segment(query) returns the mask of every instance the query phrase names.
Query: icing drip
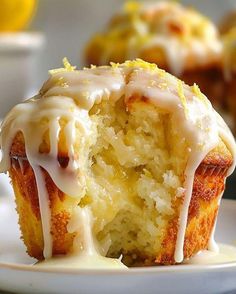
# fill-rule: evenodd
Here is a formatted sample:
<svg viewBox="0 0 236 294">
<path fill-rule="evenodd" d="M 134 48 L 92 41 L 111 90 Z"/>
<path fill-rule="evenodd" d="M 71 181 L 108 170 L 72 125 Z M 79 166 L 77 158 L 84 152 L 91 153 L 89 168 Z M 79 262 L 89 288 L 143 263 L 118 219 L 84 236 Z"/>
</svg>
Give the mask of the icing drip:
<svg viewBox="0 0 236 294">
<path fill-rule="evenodd" d="M 44 261 L 36 264 L 38 268 L 39 267 L 55 268 L 59 267 L 64 268 L 79 268 L 77 269 L 85 268 L 89 269 L 96 268 L 102 269 L 113 268 L 117 268 L 126 269 L 126 265 L 123 265 L 119 259 L 108 258 L 101 256 L 96 247 L 96 241 L 93 236 L 92 229 L 92 216 L 89 208 L 86 207 L 82 208 L 78 207 L 74 209 L 74 212 L 67 227 L 68 232 L 77 234 L 74 240 L 74 249 L 72 253 L 65 257 L 61 256 L 55 257 L 49 260 Z"/>
<path fill-rule="evenodd" d="M 196 86 L 191 88 L 172 76 L 152 65 L 139 60 L 127 62 L 121 65 L 80 70 L 57 71 L 45 84 L 37 97 L 17 106 L 8 114 L 1 127 L 1 146 L 3 155 L 0 166 L 0 171 L 7 171 L 10 166 L 10 151 L 13 140 L 18 131 L 22 131 L 25 141 L 26 155 L 34 171 L 37 183 L 44 239 L 44 257 L 48 259 L 52 254 L 52 238 L 50 234 L 51 217 L 47 192 L 43 179 L 42 168 L 47 171 L 54 182 L 61 191 L 70 196 L 79 199 L 85 195 L 86 189 L 86 182 L 85 175 L 87 163 L 86 158 L 80 155 L 86 153 L 93 139 L 91 130 L 93 126 L 89 116 L 89 111 L 94 104 L 98 104 L 103 100 L 108 100 L 112 103 L 124 96 L 127 106 L 131 98 L 137 96 L 147 98 L 149 102 L 155 105 L 167 113 L 171 113 L 175 124 L 183 135 L 189 147 L 188 161 L 185 172 L 184 190 L 185 194 L 179 217 L 179 228 L 177 236 L 175 255 L 176 262 L 183 262 L 183 254 L 184 240 L 187 222 L 189 206 L 191 199 L 194 175 L 197 168 L 206 155 L 218 144 L 220 138 L 226 143 L 234 158 L 234 162 L 228 174 L 233 171 L 235 165 L 235 145 L 234 138 L 223 120 L 213 109 L 209 101 L 197 90 Z M 83 232 L 77 235 L 75 248 L 80 251 L 80 256 L 99 256 L 96 246 L 96 241 L 92 234 L 92 223 L 90 211 L 86 207 L 76 209 L 68 227 L 69 232 Z M 61 131 L 65 136 L 65 146 L 69 159 L 68 165 L 62 168 L 58 162 L 58 147 Z M 46 152 L 40 150 L 45 134 L 49 131 L 50 150 Z"/>
<path fill-rule="evenodd" d="M 45 186 L 45 183 L 43 173 L 40 167 L 31 164 L 31 165 L 33 169 L 36 181 L 38 192 L 39 205 L 42 224 L 42 228 L 44 244 L 43 256 L 47 259 L 51 258 L 52 254 L 52 246 L 51 225 L 51 215 L 49 201 L 47 190 Z"/>
<path fill-rule="evenodd" d="M 77 207 L 74 212 L 72 217 L 67 227 L 69 233 L 80 232 L 77 236 L 74 241 L 74 250 L 79 252 L 83 251 L 85 254 L 92 255 L 97 253 L 94 242 L 92 234 L 91 214 L 89 208 L 86 207 L 84 208 Z"/>
</svg>

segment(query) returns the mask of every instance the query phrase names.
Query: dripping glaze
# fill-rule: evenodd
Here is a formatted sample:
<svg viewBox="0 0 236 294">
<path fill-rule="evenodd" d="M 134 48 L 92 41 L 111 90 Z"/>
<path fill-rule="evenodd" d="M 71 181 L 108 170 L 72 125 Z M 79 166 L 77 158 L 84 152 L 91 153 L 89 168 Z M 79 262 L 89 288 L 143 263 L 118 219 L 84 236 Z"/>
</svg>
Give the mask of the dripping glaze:
<svg viewBox="0 0 236 294">
<path fill-rule="evenodd" d="M 26 155 L 34 171 L 37 183 L 44 241 L 44 256 L 48 261 L 52 256 L 52 240 L 50 234 L 50 213 L 48 196 L 43 181 L 40 166 L 46 170 L 60 190 L 68 195 L 80 199 L 85 195 L 84 158 L 76 158 L 74 149 L 75 139 L 75 126 L 81 131 L 80 148 L 84 147 L 91 138 L 91 123 L 88 112 L 94 104 L 100 103 L 103 99 L 116 101 L 124 95 L 126 104 L 133 95 L 138 94 L 148 98 L 151 103 L 172 114 L 175 121 L 189 143 L 189 157 L 185 173 L 185 180 L 184 184 L 185 194 L 184 200 L 180 211 L 179 224 L 174 258 L 177 263 L 183 262 L 184 257 L 183 252 L 185 232 L 187 223 L 189 205 L 191 200 L 194 175 L 197 168 L 206 155 L 218 144 L 220 138 L 224 141 L 234 157 L 234 162 L 228 174 L 232 172 L 235 166 L 235 143 L 232 135 L 224 121 L 213 109 L 209 101 L 196 90 L 196 86 L 190 88 L 174 77 L 159 69 L 154 65 L 138 60 L 127 62 L 121 65 L 114 64 L 110 67 L 102 67 L 80 70 L 76 70 L 69 68 L 54 71 L 51 77 L 45 84 L 37 97 L 13 108 L 4 121 L 1 128 L 1 146 L 3 155 L 0 166 L 0 171 L 6 172 L 10 166 L 10 150 L 13 139 L 19 130 L 23 133 L 25 140 Z M 116 261 L 101 256 L 96 245 L 96 239 L 92 234 L 93 218 L 91 213 L 86 207 L 76 209 L 67 228 L 69 232 L 84 232 L 76 237 L 74 241 L 74 251 L 69 259 L 76 255 L 78 263 L 85 260 L 90 264 L 92 259 L 97 260 L 101 267 L 108 266 L 123 266 L 117 259 Z M 60 168 L 57 157 L 58 149 L 57 145 L 60 128 L 59 120 L 66 117 L 66 140 L 69 158 L 69 165 L 64 169 Z M 48 127 L 49 131 L 50 145 L 50 153 L 42 154 L 38 152 L 43 135 Z M 46 117 L 48 122 L 39 126 L 36 135 L 35 124 Z M 51 262 L 51 266 L 65 262 L 63 258 L 59 258 Z M 168 82 L 168 89 L 161 87 L 164 82 Z"/>
<path fill-rule="evenodd" d="M 118 268 L 125 269 L 127 268 L 119 259 L 107 258 L 101 255 L 96 245 L 96 241 L 93 235 L 92 230 L 92 219 L 90 210 L 86 207 L 84 208 L 76 207 L 67 228 L 70 233 L 76 232 L 80 231 L 80 235 L 77 235 L 74 241 L 73 247 L 73 252 L 65 256 L 59 256 L 47 259 L 34 265 L 41 268 L 43 267 L 50 268 L 59 268 L 57 267 L 66 268 L 89 269 L 94 268 L 104 269 L 109 268 Z"/>
</svg>

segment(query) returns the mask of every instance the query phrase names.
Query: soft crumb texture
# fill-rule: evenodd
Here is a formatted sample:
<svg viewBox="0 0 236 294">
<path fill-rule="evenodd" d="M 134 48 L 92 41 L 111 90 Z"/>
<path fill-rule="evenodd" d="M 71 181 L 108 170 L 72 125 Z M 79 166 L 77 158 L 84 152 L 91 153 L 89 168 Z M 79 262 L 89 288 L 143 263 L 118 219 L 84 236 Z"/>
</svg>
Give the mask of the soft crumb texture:
<svg viewBox="0 0 236 294">
<path fill-rule="evenodd" d="M 178 140 L 180 135 L 175 129 L 168 114 L 160 112 L 154 106 L 139 102 L 134 104 L 128 115 L 122 100 L 114 105 L 104 102 L 98 106 L 94 106 L 91 112 L 91 119 L 97 126 L 96 133 L 97 141 L 91 148 L 91 167 L 89 167 L 88 188 L 86 194 L 89 200 L 96 220 L 94 230 L 101 244 L 106 240 L 110 240 L 111 245 L 107 253 L 112 256 L 118 256 L 122 253 L 139 252 L 144 256 L 149 256 L 160 249 L 166 227 L 169 221 L 175 217 L 178 212 L 175 208 L 178 200 L 178 190 L 183 184 L 183 175 L 188 153 L 185 140 Z M 178 153 L 181 148 L 181 154 Z"/>
</svg>

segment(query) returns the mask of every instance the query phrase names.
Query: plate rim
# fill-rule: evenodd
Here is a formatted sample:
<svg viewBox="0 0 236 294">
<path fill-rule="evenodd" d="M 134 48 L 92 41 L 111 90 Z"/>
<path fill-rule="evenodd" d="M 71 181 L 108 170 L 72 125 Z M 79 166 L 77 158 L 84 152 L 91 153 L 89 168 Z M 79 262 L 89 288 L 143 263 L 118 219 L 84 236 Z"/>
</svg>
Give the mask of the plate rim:
<svg viewBox="0 0 236 294">
<path fill-rule="evenodd" d="M 66 275 L 109 275 L 127 275 L 128 272 L 129 275 L 157 273 L 162 274 L 174 272 L 175 274 L 179 274 L 188 272 L 192 272 L 217 271 L 225 269 L 231 270 L 234 269 L 236 270 L 236 261 L 234 262 L 221 263 L 211 264 L 206 264 L 194 265 L 186 264 L 163 266 L 165 265 L 159 266 L 139 267 L 123 269 L 83 269 L 61 268 L 45 268 L 33 267 L 33 263 L 29 265 L 17 263 L 6 263 L 0 262 L 0 271 L 4 270 L 21 271 L 35 273 L 59 274 Z M 228 208 L 232 209 L 232 208 L 236 209 L 236 200 L 228 199 L 222 199 L 220 207 L 224 206 L 226 210 Z M 12 199 L 8 197 L 3 197 L 0 202 L 11 203 Z"/>
</svg>

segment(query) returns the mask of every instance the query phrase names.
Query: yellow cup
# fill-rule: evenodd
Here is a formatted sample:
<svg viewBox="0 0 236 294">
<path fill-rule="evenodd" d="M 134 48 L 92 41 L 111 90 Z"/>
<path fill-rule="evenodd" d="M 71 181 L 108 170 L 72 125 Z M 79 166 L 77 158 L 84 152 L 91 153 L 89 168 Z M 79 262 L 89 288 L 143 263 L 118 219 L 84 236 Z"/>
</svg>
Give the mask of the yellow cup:
<svg viewBox="0 0 236 294">
<path fill-rule="evenodd" d="M 11 32 L 20 31 L 26 28 L 33 16 L 36 9 L 37 0 L 0 0 L 0 32 Z"/>
</svg>

